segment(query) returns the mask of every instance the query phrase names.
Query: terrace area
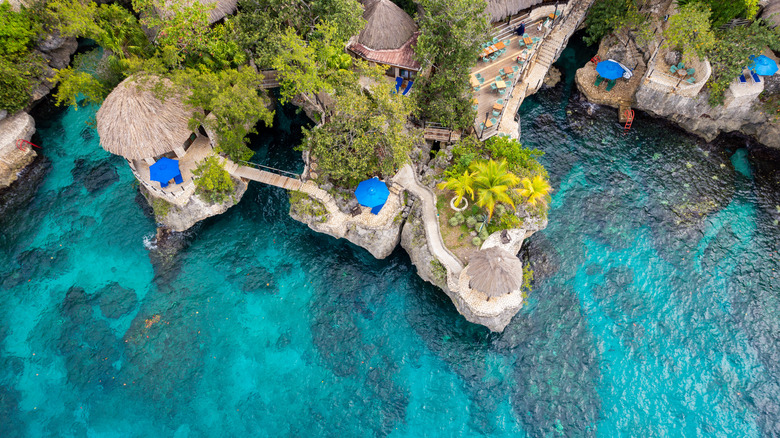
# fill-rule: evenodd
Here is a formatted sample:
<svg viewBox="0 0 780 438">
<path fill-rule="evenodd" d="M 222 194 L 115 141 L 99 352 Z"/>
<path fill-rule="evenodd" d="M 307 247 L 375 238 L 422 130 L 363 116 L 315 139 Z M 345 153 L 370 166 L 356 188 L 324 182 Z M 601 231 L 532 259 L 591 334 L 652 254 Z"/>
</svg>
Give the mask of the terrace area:
<svg viewBox="0 0 780 438">
<path fill-rule="evenodd" d="M 189 147 L 183 157 L 179 158 L 172 153 L 167 154 L 171 158 L 179 160 L 179 167 L 183 180 L 182 184 L 169 183 L 167 187 L 161 187 L 159 182 L 150 180 L 149 164 L 143 160 L 133 160 L 130 167 L 136 177 L 140 183 L 156 196 L 164 199 L 174 204 L 179 205 L 185 204 L 194 191 L 193 173 L 200 161 L 210 154 L 213 150 L 209 138 L 204 136 L 198 136 Z"/>
<path fill-rule="evenodd" d="M 525 31 L 522 37 L 513 32 L 521 20 L 511 20 L 516 23 L 507 32 L 506 25 L 502 31 L 498 30 L 493 34 L 504 35 L 494 37 L 492 41 L 483 44 L 483 50 L 475 66 L 471 72 L 471 83 L 474 90 L 472 102 L 477 114 L 474 126 L 477 135 L 483 140 L 495 134 L 506 109 L 508 100 L 521 77 L 535 60 L 535 56 L 544 37 L 548 33 L 554 22 L 553 17 L 559 18 L 561 10 L 553 11 L 533 22 L 525 22 Z"/>
</svg>

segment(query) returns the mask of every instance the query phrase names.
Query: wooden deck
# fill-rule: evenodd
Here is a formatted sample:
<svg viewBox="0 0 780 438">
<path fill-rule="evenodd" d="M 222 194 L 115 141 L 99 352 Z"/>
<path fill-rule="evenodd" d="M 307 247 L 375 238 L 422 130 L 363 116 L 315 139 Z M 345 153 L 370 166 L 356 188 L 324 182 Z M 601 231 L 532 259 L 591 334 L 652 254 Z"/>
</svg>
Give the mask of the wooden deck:
<svg viewBox="0 0 780 438">
<path fill-rule="evenodd" d="M 450 143 L 459 141 L 461 136 L 460 132 L 445 128 L 433 127 L 426 127 L 424 131 L 424 138 L 427 140 L 439 141 L 441 142 Z"/>
<path fill-rule="evenodd" d="M 300 190 L 304 184 L 300 179 L 296 179 L 274 173 L 248 166 L 239 166 L 231 173 L 235 176 L 240 177 L 278 187 L 289 190 Z"/>
</svg>

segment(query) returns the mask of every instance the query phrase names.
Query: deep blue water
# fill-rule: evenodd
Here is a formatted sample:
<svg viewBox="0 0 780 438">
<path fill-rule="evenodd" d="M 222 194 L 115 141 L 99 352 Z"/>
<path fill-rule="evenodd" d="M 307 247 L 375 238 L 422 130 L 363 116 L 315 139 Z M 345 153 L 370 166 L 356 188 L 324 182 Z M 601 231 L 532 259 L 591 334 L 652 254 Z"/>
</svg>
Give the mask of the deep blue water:
<svg viewBox="0 0 780 438">
<path fill-rule="evenodd" d="M 708 436 L 780 436 L 780 280 L 778 273 L 780 201 L 777 164 L 736 138 L 710 146 L 642 114 L 625 136 L 612 109 L 597 109 L 593 115 L 570 95 L 571 81 L 528 99 L 521 110 L 524 143 L 543 149 L 554 189 L 549 228 L 531 238 L 522 255 L 534 266 L 536 280 L 528 303 L 501 335 L 464 321 L 443 293 L 419 279 L 402 249 L 380 262 L 353 245 L 317 234 L 288 217 L 285 192 L 253 184 L 239 205 L 182 236 L 176 250 L 149 247 L 156 226 L 139 205 L 132 175 L 122 160 L 103 151 L 89 122 L 96 109 L 37 112 L 38 140 L 46 157 L 38 178 L 29 178 L 30 195 L 0 217 L 0 436 L 181 437 L 220 436 Z M 257 160 L 276 167 L 299 169 L 300 117 L 288 110 L 256 138 Z M 584 61 L 569 49 L 560 61 L 568 68 Z"/>
</svg>

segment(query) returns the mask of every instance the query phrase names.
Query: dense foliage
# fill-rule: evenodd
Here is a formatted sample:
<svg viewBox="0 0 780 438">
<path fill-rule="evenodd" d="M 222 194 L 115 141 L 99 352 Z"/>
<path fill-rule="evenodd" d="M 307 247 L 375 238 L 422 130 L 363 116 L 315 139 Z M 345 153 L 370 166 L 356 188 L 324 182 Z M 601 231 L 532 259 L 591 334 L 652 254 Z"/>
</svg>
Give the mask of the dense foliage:
<svg viewBox="0 0 780 438">
<path fill-rule="evenodd" d="M 650 29 L 646 25 L 646 18 L 639 13 L 637 0 L 597 0 L 591 7 L 584 23 L 586 27 L 586 34 L 584 41 L 588 44 L 595 44 L 608 35 L 624 30 L 633 29 Z"/>
<path fill-rule="evenodd" d="M 277 56 L 287 49 L 281 37 L 288 31 L 297 35 L 303 40 L 314 41 L 318 38 L 319 30 L 325 21 L 333 30 L 333 38 L 344 41 L 357 34 L 363 26 L 362 8 L 358 0 L 328 0 L 314 1 L 292 0 L 240 0 L 239 10 L 235 18 L 236 30 L 234 37 L 240 47 L 250 53 L 257 65 L 263 67 L 270 67 Z"/>
<path fill-rule="evenodd" d="M 744 18 L 753 19 L 758 11 L 758 0 L 678 0 L 678 5 L 681 6 L 697 3 L 701 4 L 703 8 L 711 12 L 709 19 L 713 28 L 719 27 L 734 18 Z"/>
<path fill-rule="evenodd" d="M 418 78 L 416 97 L 423 118 L 456 129 L 465 129 L 472 126 L 475 116 L 470 99 L 472 89 L 469 83 L 470 70 L 476 60 L 481 49 L 480 44 L 488 39 L 488 25 L 484 11 L 487 4 L 481 0 L 422 0 L 421 5 L 424 11 L 419 18 L 420 34 L 415 50 L 416 56 L 424 71 L 431 70 L 428 76 Z"/>
<path fill-rule="evenodd" d="M 767 47 L 776 50 L 780 50 L 780 28 L 769 28 L 762 20 L 757 20 L 749 26 L 742 26 L 726 30 L 720 30 L 716 32 L 716 41 L 712 48 L 708 51 L 707 56 L 712 66 L 712 74 L 706 85 L 710 93 L 709 102 L 713 106 L 723 104 L 725 92 L 736 77 L 742 73 L 744 67 L 750 64 L 750 56 L 758 55 Z"/>
<path fill-rule="evenodd" d="M 23 8 L 18 12 L 13 11 L 8 2 L 1 2 L 0 7 L 0 110 L 17 111 L 30 103 L 33 88 L 37 85 L 35 80 L 42 72 L 46 61 L 40 56 L 31 51 L 41 30 L 40 22 L 30 10 Z"/>
<path fill-rule="evenodd" d="M 353 186 L 362 180 L 372 176 L 390 176 L 408 160 L 409 153 L 415 144 L 421 141 L 421 135 L 418 130 L 407 130 L 404 125 L 413 108 L 413 102 L 404 96 L 392 93 L 393 87 L 385 81 L 378 81 L 365 92 L 356 82 L 351 85 L 342 85 L 332 97 L 334 101 L 325 114 L 326 123 L 312 129 L 304 131 L 304 146 L 308 148 L 317 159 L 319 166 L 318 171 L 324 176 L 342 185 Z M 375 77 L 382 74 L 375 70 Z"/>
<path fill-rule="evenodd" d="M 707 52 L 715 45 L 715 34 L 711 31 L 709 22 L 710 12 L 702 3 L 695 2 L 680 7 L 678 13 L 669 18 L 669 24 L 663 35 L 666 39 L 664 46 L 678 49 L 682 52 L 684 61 L 687 65 L 692 59 L 697 58 L 701 59 L 705 57 Z"/>
<path fill-rule="evenodd" d="M 200 162 L 198 166 L 193 172 L 196 189 L 196 193 L 204 200 L 211 203 L 220 203 L 228 199 L 231 195 L 235 187 L 233 182 L 229 174 L 223 167 L 221 161 L 217 156 L 211 155 Z"/>
</svg>

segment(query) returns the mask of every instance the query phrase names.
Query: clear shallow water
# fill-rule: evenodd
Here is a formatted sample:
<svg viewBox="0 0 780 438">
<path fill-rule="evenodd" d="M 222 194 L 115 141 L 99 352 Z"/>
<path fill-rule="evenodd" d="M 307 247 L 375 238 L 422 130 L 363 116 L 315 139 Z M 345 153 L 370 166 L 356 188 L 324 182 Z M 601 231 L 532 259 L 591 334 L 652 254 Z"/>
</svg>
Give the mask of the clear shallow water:
<svg viewBox="0 0 780 438">
<path fill-rule="evenodd" d="M 285 192 L 253 184 L 239 205 L 218 218 L 209 219 L 181 239 L 179 251 L 150 250 L 147 244 L 156 228 L 137 203 L 133 177 L 122 161 L 100 149 L 95 131 L 85 125 L 95 109 L 38 114 L 38 139 L 51 163 L 29 202 L 0 218 L 0 268 L 3 303 L 0 314 L 0 436 L 478 436 L 770 436 L 780 434 L 780 294 L 777 166 L 742 148 L 744 143 L 704 145 L 665 124 L 640 115 L 625 137 L 612 109 L 586 115 L 588 106 L 568 100 L 569 83 L 528 100 L 523 107 L 523 142 L 543 149 L 555 190 L 548 229 L 529 240 L 537 280 L 529 302 L 501 336 L 464 321 L 442 293 L 419 279 L 402 249 L 380 262 L 353 245 L 316 234 L 288 218 Z M 257 161 L 296 170 L 300 120 L 290 111 L 277 121 L 278 130 L 261 132 Z M 563 60 L 578 63 L 569 50 Z"/>
</svg>

